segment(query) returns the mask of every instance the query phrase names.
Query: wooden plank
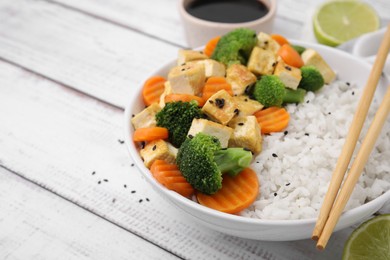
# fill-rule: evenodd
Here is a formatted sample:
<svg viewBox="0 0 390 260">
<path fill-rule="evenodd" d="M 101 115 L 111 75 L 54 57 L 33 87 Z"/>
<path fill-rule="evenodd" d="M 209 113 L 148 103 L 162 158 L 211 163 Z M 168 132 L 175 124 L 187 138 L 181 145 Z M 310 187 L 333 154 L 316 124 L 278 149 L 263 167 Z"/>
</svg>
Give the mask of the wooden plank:
<svg viewBox="0 0 390 260">
<path fill-rule="evenodd" d="M 0 214 L 0 259 L 131 259 L 178 259 L 176 256 L 120 228 L 60 197 L 20 177 L 0 167 L 0 203 L 1 207 Z"/>
<path fill-rule="evenodd" d="M 44 1 L 18 0 L 1 0 L 0 5 L 0 57 L 76 89 L 115 105 L 123 107 L 127 100 L 147 77 L 161 65 L 176 56 L 178 48 L 150 37 L 106 22 Z"/>
<path fill-rule="evenodd" d="M 0 164 L 37 184 L 62 196 L 161 247 L 183 258 L 254 259 L 311 259 L 315 257 L 319 259 L 333 259 L 340 258 L 343 243 L 352 229 L 347 229 L 334 235 L 327 251 L 319 254 L 310 240 L 282 243 L 253 241 L 230 236 L 207 229 L 189 220 L 173 206 L 158 196 L 142 178 L 129 159 L 124 145 L 119 142 L 123 137 L 123 114 L 121 110 L 116 109 L 54 83 L 0 61 L 0 121 L 2 125 L 0 129 Z"/>
</svg>

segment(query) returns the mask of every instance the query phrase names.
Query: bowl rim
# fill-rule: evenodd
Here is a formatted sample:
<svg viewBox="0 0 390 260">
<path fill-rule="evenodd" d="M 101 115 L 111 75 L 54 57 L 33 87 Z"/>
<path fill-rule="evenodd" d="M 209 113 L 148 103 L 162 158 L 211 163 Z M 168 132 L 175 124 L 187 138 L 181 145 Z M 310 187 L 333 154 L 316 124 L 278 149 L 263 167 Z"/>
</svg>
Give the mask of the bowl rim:
<svg viewBox="0 0 390 260">
<path fill-rule="evenodd" d="M 128 152 L 145 179 L 158 191 L 162 192 L 164 196 L 169 198 L 177 206 L 188 213 L 187 209 L 177 205 L 176 201 L 192 210 L 199 211 L 211 217 L 217 218 L 221 218 L 228 221 L 237 223 L 266 225 L 271 227 L 276 226 L 305 225 L 314 225 L 318 219 L 316 218 L 280 220 L 266 219 L 260 219 L 231 214 L 218 211 L 204 206 L 173 191 L 167 189 L 162 185 L 156 181 L 150 173 L 149 169 L 145 166 L 132 140 L 132 134 L 134 131 L 131 122 L 132 115 L 135 114 L 133 108 L 141 98 L 141 86 L 137 91 L 136 95 L 131 96 L 126 104 L 124 116 L 124 131 L 125 141 Z M 390 189 L 388 191 L 374 199 L 364 204 L 344 212 L 341 216 L 339 222 L 357 216 L 361 213 L 371 208 L 378 207 L 378 209 L 390 202 Z M 349 53 L 323 45 L 291 39 L 289 41 L 293 44 L 301 45 L 310 48 L 324 48 L 337 54 L 335 55 L 347 56 L 353 59 L 358 63 L 370 70 L 371 65 L 366 61 Z M 173 59 L 154 71 L 151 75 L 155 75 L 157 71 L 162 69 L 173 63 L 175 59 Z M 384 75 L 385 81 L 389 82 L 388 76 Z M 193 48 L 195 49 L 202 49 L 201 48 Z"/>
</svg>

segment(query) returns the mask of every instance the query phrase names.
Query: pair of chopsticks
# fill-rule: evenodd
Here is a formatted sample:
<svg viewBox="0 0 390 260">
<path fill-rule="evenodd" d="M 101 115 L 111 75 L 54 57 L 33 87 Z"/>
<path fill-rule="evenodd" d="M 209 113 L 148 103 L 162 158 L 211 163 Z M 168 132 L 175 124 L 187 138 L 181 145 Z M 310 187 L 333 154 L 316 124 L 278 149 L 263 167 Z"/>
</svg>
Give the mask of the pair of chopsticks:
<svg viewBox="0 0 390 260">
<path fill-rule="evenodd" d="M 331 179 L 328 190 L 323 202 L 317 222 L 312 235 L 312 239 L 317 240 L 317 247 L 320 251 L 324 249 L 345 207 L 358 180 L 378 137 L 383 126 L 390 111 L 390 86 L 387 87 L 386 93 L 379 108 L 378 109 L 359 150 L 357 155 L 344 182 L 340 191 L 339 190 L 357 142 L 380 77 L 390 48 L 390 24 L 389 24 L 377 54 L 376 59 L 361 97 L 342 150 Z"/>
</svg>

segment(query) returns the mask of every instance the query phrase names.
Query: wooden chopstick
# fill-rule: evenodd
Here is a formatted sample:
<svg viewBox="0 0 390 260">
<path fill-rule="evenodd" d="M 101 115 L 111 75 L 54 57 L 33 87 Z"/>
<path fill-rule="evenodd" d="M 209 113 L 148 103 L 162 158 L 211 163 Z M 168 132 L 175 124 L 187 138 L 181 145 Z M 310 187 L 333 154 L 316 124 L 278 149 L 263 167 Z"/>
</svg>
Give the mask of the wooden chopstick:
<svg viewBox="0 0 390 260">
<path fill-rule="evenodd" d="M 371 71 L 367 82 L 362 94 L 348 133 L 341 153 L 339 157 L 334 171 L 333 172 L 330 184 L 322 205 L 312 236 L 312 240 L 318 240 L 323 230 L 336 197 L 339 190 L 346 171 L 350 161 L 358 139 L 365 119 L 379 80 L 390 48 L 390 24 L 389 24 L 377 54 L 376 59 Z"/>
<path fill-rule="evenodd" d="M 372 150 L 384 124 L 390 111 L 390 84 L 379 108 L 376 113 L 371 125 L 363 141 L 358 153 L 344 182 L 331 211 L 328 219 L 317 243 L 317 248 L 321 250 L 324 249 L 336 225 L 339 218 L 345 207 L 360 176 Z"/>
</svg>

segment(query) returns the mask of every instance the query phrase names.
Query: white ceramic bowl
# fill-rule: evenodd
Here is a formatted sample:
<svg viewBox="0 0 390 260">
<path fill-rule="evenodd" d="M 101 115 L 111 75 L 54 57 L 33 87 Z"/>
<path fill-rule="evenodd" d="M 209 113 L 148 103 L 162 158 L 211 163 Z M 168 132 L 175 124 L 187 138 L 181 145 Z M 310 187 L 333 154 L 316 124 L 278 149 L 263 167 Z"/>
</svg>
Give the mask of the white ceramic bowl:
<svg viewBox="0 0 390 260">
<path fill-rule="evenodd" d="M 252 239 L 272 241 L 283 241 L 305 239 L 310 238 L 316 221 L 315 218 L 299 220 L 275 220 L 253 219 L 240 216 L 223 213 L 203 206 L 182 196 L 175 192 L 168 190 L 156 181 L 145 166 L 133 142 L 132 137 L 134 131 L 130 122 L 132 114 L 136 114 L 142 110 L 144 106 L 141 96 L 141 87 L 138 93 L 127 105 L 125 112 L 125 138 L 126 144 L 132 158 L 142 174 L 149 184 L 163 197 L 178 207 L 180 211 L 184 212 L 194 220 L 214 230 L 240 237 Z M 292 41 L 292 43 L 315 49 L 324 57 L 329 64 L 338 74 L 338 79 L 351 82 L 357 83 L 360 87 L 364 87 L 370 72 L 371 65 L 349 54 L 330 47 L 314 44 Z M 360 222 L 368 217 L 390 202 L 390 190 L 376 199 L 363 205 L 343 213 L 335 229 L 339 230 Z M 168 70 L 175 65 L 175 56 L 173 60 L 164 66 L 156 70 L 152 75 L 167 75 Z M 382 78 L 375 95 L 379 98 L 383 97 L 384 95 L 388 80 Z"/>
</svg>

